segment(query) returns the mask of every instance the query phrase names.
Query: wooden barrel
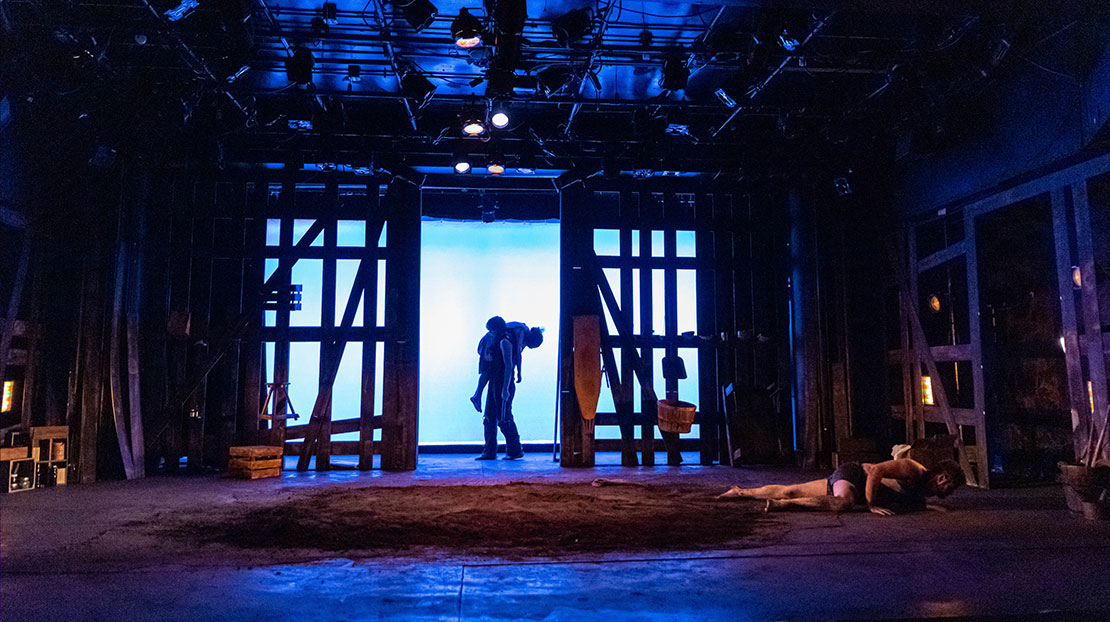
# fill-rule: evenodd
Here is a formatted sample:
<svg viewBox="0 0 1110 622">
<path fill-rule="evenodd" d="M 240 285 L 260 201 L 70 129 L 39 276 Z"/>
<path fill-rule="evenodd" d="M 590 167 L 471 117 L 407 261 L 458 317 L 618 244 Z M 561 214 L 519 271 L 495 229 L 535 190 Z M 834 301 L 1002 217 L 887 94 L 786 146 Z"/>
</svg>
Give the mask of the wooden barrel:
<svg viewBox="0 0 1110 622">
<path fill-rule="evenodd" d="M 659 429 L 663 432 L 684 433 L 690 432 L 696 413 L 696 406 L 687 402 L 676 400 L 660 400 L 658 404 L 657 419 Z"/>
</svg>

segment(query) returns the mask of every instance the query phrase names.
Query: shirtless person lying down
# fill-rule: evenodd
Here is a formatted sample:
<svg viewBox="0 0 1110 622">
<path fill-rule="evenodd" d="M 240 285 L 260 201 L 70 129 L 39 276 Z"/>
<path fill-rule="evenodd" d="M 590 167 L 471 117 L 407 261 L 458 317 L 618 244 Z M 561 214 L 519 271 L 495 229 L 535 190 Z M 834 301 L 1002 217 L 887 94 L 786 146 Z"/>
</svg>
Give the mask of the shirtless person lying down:
<svg viewBox="0 0 1110 622">
<path fill-rule="evenodd" d="M 958 463 L 952 460 L 943 460 L 930 469 L 911 459 L 897 459 L 874 464 L 851 462 L 841 465 L 827 478 L 794 485 L 767 485 L 756 488 L 732 487 L 717 498 L 753 498 L 766 500 L 765 511 L 805 509 L 839 512 L 848 511 L 858 505 L 866 505 L 872 513 L 884 516 L 924 509 L 928 497 L 944 498 L 965 483 L 965 477 Z"/>
</svg>

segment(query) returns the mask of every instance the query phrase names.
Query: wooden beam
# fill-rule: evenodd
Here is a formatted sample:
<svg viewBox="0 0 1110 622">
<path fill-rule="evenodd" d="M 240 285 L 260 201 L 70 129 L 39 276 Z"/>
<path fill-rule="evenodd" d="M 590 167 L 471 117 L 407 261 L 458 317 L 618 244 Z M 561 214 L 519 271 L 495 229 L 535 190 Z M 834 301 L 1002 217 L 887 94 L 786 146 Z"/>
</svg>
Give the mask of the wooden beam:
<svg viewBox="0 0 1110 622">
<path fill-rule="evenodd" d="M 643 361 L 636 349 L 629 314 L 621 309 L 617 303 L 612 290 L 604 273 L 596 261 L 596 255 L 591 251 L 588 257 L 594 281 L 601 294 L 603 301 L 613 320 L 622 344 L 622 352 L 628 352 L 631 364 L 640 382 L 642 387 L 646 387 L 651 396 L 655 395 L 650 380 L 645 380 L 648 376 L 645 372 Z"/>
<path fill-rule="evenodd" d="M 303 450 L 298 460 L 297 471 L 303 471 L 308 469 L 313 449 L 323 445 L 324 450 L 330 442 L 330 411 L 332 396 L 332 389 L 347 342 L 344 338 L 335 341 L 321 343 L 319 391 L 306 429 Z M 359 265 L 345 308 L 341 326 L 348 328 L 352 325 L 364 289 L 370 262 L 364 261 Z M 318 454 L 317 461 L 321 460 Z"/>
<path fill-rule="evenodd" d="M 1089 428 L 1092 415 L 1083 383 L 1082 352 L 1079 343 L 1074 287 L 1072 279 L 1072 266 L 1068 217 L 1068 205 L 1065 188 L 1056 188 L 1050 194 L 1054 235 L 1055 261 L 1068 388 L 1074 451 L 1078 457 L 1087 445 Z"/>
<path fill-rule="evenodd" d="M 32 236 L 31 230 L 24 231 L 18 263 L 14 277 L 7 307 L 4 311 L 4 316 L 0 318 L 0 381 L 6 380 L 6 370 L 10 353 L 10 347 L 14 332 L 30 262 Z"/>
<path fill-rule="evenodd" d="M 632 382 L 634 371 L 630 355 L 622 348 L 622 357 L 618 376 L 625 382 L 620 386 L 619 399 L 614 392 L 614 406 L 621 419 L 620 431 L 622 443 L 622 466 L 639 466 L 635 448 L 635 427 L 632 423 L 635 409 L 633 401 Z M 624 265 L 618 272 L 619 278 L 618 285 L 624 307 L 630 311 L 635 308 L 636 302 L 633 298 L 633 268 L 629 265 Z M 628 221 L 623 217 L 623 221 L 619 233 L 619 254 L 623 257 L 632 257 L 632 236 Z M 600 313 L 600 300 L 598 300 L 598 314 L 602 321 L 602 339 L 603 355 L 607 348 L 611 357 L 613 351 L 607 342 L 608 327 L 604 322 L 604 314 Z M 618 197 L 622 217 L 626 216 L 631 199 L 631 193 L 625 192 Z M 634 328 L 629 321 L 630 331 Z"/>
<path fill-rule="evenodd" d="M 352 418 L 332 421 L 332 434 L 341 434 L 355 432 L 359 432 L 363 423 L 360 418 Z M 308 423 L 303 425 L 287 426 L 286 431 L 286 439 L 304 439 L 309 428 Z M 372 418 L 370 422 L 371 429 L 380 429 L 382 425 L 382 419 L 380 415 Z"/>
<path fill-rule="evenodd" d="M 121 356 L 120 352 L 123 311 L 127 257 L 125 242 L 121 239 L 117 244 L 113 282 L 109 352 L 109 378 L 112 413 L 115 432 L 126 478 L 130 480 L 137 478 L 132 457 L 129 435 L 130 424 L 125 411 L 121 371 Z"/>
<path fill-rule="evenodd" d="M 654 432 L 656 427 L 658 402 L 653 386 L 653 352 L 651 346 L 644 346 L 642 353 L 643 374 L 640 379 L 641 392 L 641 413 L 645 420 L 641 427 L 640 439 L 642 464 L 646 466 L 654 466 L 655 462 Z M 646 267 L 641 267 L 639 275 L 639 294 L 640 318 L 639 335 L 652 335 L 653 317 L 652 270 Z M 651 230 L 649 226 L 640 229 L 638 254 L 641 259 L 651 256 Z M 645 200 L 642 193 L 637 193 L 642 214 Z"/>
<path fill-rule="evenodd" d="M 717 406 L 720 393 L 715 347 L 706 342 L 697 346 L 699 410 L 701 414 L 699 428 L 701 443 L 700 460 L 703 465 L 713 465 L 720 457 L 720 438 L 721 418 Z M 714 237 L 709 233 L 695 232 L 695 254 L 699 264 L 695 271 L 695 281 L 696 335 L 712 336 L 717 334 L 716 315 L 716 292 Z M 694 212 L 695 219 L 704 226 L 708 226 L 712 213 L 711 198 L 704 193 L 697 193 L 695 197 Z"/>
<path fill-rule="evenodd" d="M 374 445 L 374 430 L 381 427 L 380 416 L 375 416 L 376 401 L 377 347 L 376 331 L 378 318 L 379 241 L 385 221 L 380 212 L 379 199 L 379 186 L 375 183 L 367 184 L 367 203 L 365 217 L 364 261 L 369 261 L 372 267 L 367 275 L 363 306 L 362 359 L 359 440 L 359 470 L 370 470 L 373 465 Z"/>
<path fill-rule="evenodd" d="M 1095 429 L 1106 428 L 1108 413 L 1107 374 L 1102 345 L 1102 325 L 1099 304 L 1099 297 L 1087 186 L 1086 182 L 1079 182 L 1071 187 L 1071 194 L 1075 225 L 1076 252 L 1081 274 L 1080 298 L 1083 311 L 1084 342 L 1088 364 L 1088 372 L 1091 383 L 1094 405 L 1092 416 L 1097 424 L 1101 416 L 1102 422 Z"/>
<path fill-rule="evenodd" d="M 896 280 L 899 286 L 899 295 L 901 308 L 909 311 L 903 318 L 903 322 L 908 320 L 910 334 L 913 344 L 914 357 L 924 362 L 929 375 L 937 380 L 933 387 L 935 400 L 944 420 L 949 434 L 954 435 L 960 464 L 970 485 L 979 485 L 979 478 L 977 473 L 971 469 L 959 426 L 953 415 L 935 362 L 928 347 L 928 343 L 914 304 L 910 297 L 910 285 L 908 271 L 902 261 L 902 255 L 893 248 L 888 248 L 888 252 Z M 907 410 L 914 407 L 910 404 L 906 404 Z"/>
<path fill-rule="evenodd" d="M 264 393 L 262 346 L 259 327 L 261 312 L 260 290 L 253 285 L 264 281 L 264 261 L 263 256 L 267 224 L 266 211 L 268 188 L 266 184 L 254 183 L 249 194 L 247 212 L 244 216 L 245 240 L 241 282 L 242 312 L 254 312 L 254 319 L 248 323 L 240 353 L 239 368 L 239 382 L 241 397 L 241 410 L 238 425 L 239 442 L 245 445 L 256 445 L 262 443 L 259 417 Z"/>
<path fill-rule="evenodd" d="M 394 180 L 389 187 L 386 210 L 389 215 L 387 234 L 387 263 L 386 328 L 389 336 L 384 347 L 382 457 L 382 468 L 386 470 L 414 470 L 417 465 L 418 443 L 420 275 L 421 201 L 419 188 L 402 180 Z"/>
</svg>

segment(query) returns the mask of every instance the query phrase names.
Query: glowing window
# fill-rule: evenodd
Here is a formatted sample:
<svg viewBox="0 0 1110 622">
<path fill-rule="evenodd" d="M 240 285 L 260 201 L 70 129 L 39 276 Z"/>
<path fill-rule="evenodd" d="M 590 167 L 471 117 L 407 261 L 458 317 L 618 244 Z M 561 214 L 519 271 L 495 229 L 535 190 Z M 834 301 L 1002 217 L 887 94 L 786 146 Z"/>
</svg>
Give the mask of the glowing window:
<svg viewBox="0 0 1110 622">
<path fill-rule="evenodd" d="M 921 376 L 921 382 L 922 396 L 923 404 L 931 406 L 935 405 L 930 376 Z"/>
<path fill-rule="evenodd" d="M 9 412 L 12 408 L 14 389 L 14 381 L 5 381 L 3 384 L 3 391 L 2 402 L 0 402 L 0 412 Z"/>
</svg>

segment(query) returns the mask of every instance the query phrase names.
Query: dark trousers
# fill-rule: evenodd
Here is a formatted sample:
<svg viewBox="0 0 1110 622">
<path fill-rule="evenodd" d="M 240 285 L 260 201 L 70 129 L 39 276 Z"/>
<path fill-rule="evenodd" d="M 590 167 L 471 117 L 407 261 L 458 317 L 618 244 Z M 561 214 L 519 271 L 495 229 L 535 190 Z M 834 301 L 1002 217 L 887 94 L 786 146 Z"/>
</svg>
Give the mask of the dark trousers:
<svg viewBox="0 0 1110 622">
<path fill-rule="evenodd" d="M 515 392 L 515 384 L 510 386 L 510 397 L 504 404 L 504 413 L 502 409 L 501 389 L 491 381 L 488 389 L 483 420 L 484 432 L 484 440 L 483 455 L 493 455 L 497 454 L 497 430 L 500 429 L 505 438 L 507 455 L 513 457 L 519 457 L 523 455 L 520 438 L 511 410 L 512 403 Z"/>
</svg>

